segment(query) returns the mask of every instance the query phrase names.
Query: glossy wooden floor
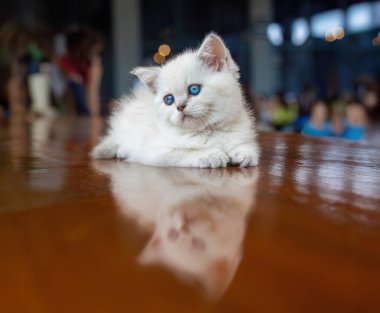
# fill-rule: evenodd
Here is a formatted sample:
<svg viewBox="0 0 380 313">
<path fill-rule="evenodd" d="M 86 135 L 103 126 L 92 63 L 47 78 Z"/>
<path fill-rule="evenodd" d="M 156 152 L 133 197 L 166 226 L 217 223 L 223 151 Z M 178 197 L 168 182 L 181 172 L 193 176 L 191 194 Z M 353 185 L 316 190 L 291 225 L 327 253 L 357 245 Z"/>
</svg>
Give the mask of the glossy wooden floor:
<svg viewBox="0 0 380 313">
<path fill-rule="evenodd" d="M 39 119 L 31 123 L 12 121 L 0 126 L 0 312 L 8 313 L 109 312 L 289 312 L 380 312 L 380 148 L 361 143 L 271 133 L 261 134 L 260 139 L 263 151 L 260 166 L 254 169 L 229 168 L 212 170 L 155 168 L 115 161 L 92 162 L 86 155 L 102 131 L 102 120 L 63 119 L 51 120 Z"/>
</svg>

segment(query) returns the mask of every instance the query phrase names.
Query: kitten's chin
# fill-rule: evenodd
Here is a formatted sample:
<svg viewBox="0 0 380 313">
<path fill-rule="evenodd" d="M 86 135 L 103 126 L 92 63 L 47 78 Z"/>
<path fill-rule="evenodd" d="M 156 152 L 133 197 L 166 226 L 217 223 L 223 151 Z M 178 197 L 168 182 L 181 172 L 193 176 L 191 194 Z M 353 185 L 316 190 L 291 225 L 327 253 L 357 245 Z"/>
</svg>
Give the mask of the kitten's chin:
<svg viewBox="0 0 380 313">
<path fill-rule="evenodd" d="M 179 127 L 186 128 L 194 129 L 195 128 L 199 128 L 202 124 L 203 126 L 202 120 L 199 118 L 187 113 L 179 113 L 172 117 L 171 122 L 175 125 Z"/>
</svg>

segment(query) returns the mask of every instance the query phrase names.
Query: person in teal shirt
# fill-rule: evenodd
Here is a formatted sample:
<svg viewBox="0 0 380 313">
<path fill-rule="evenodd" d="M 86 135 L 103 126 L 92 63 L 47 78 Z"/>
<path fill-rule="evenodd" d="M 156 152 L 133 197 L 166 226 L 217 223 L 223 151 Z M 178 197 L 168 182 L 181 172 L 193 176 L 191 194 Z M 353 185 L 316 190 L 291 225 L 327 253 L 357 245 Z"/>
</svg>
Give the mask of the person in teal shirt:
<svg viewBox="0 0 380 313">
<path fill-rule="evenodd" d="M 345 129 L 343 133 L 343 137 L 347 139 L 356 140 L 360 140 L 364 139 L 367 122 L 367 115 L 361 103 L 357 102 L 352 102 L 347 105 L 346 110 L 346 118 Z"/>
<path fill-rule="evenodd" d="M 311 112 L 311 116 L 305 124 L 303 128 L 302 133 L 309 136 L 321 137 L 330 136 L 330 125 L 328 122 L 328 110 L 327 105 L 323 100 L 318 100 L 313 106 Z"/>
</svg>

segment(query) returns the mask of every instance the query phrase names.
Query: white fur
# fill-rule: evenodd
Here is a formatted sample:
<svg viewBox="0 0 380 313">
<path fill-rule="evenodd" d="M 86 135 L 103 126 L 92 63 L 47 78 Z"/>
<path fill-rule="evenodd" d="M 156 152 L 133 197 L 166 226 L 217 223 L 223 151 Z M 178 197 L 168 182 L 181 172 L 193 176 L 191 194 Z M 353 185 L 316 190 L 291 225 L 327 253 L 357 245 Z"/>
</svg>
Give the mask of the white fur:
<svg viewBox="0 0 380 313">
<path fill-rule="evenodd" d="M 257 165 L 259 152 L 255 137 L 253 117 L 248 112 L 238 79 L 239 75 L 237 66 L 221 39 L 216 34 L 209 34 L 198 50 L 185 52 L 161 67 L 138 68 L 133 71 L 146 85 L 135 90 L 133 96 L 121 100 L 119 109 L 114 112 L 110 120 L 110 127 L 108 133 L 99 145 L 92 152 L 93 158 L 118 158 L 150 165 L 161 166 L 200 167 L 224 167 L 228 164 L 235 164 L 244 167 Z M 188 95 L 188 86 L 192 84 L 200 84 L 202 88 L 198 96 Z M 162 99 L 168 94 L 175 96 L 175 103 L 168 107 Z M 184 102 L 188 104 L 182 113 L 176 107 Z"/>
</svg>

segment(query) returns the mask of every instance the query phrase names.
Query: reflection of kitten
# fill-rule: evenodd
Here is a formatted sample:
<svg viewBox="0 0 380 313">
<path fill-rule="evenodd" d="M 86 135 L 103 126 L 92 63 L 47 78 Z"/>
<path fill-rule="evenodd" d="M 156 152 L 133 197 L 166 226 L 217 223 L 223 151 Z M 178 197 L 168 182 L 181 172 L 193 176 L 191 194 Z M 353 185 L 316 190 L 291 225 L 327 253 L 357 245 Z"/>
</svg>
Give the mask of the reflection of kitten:
<svg viewBox="0 0 380 313">
<path fill-rule="evenodd" d="M 211 296 L 218 297 L 223 293 L 231 281 L 241 258 L 241 246 L 244 235 L 246 218 L 253 204 L 255 193 L 255 188 L 258 175 L 257 169 L 231 169 L 205 170 L 164 168 L 153 168 L 125 163 L 100 163 L 96 166 L 111 175 L 112 190 L 123 214 L 137 221 L 140 226 L 154 234 L 138 259 L 143 264 L 161 264 L 169 268 L 182 278 L 200 283 Z"/>
<path fill-rule="evenodd" d="M 163 166 L 198 167 L 225 167 L 228 163 L 239 165 L 243 167 L 256 165 L 258 161 L 258 149 L 255 138 L 254 121 L 248 112 L 239 82 L 239 69 L 220 37 L 210 33 L 198 50 L 183 53 L 162 67 L 140 67 L 133 71 L 148 88 L 142 87 L 136 90 L 133 97 L 121 101 L 120 108 L 111 116 L 109 133 L 92 152 L 93 158 L 119 158 L 152 165 Z"/>
</svg>

